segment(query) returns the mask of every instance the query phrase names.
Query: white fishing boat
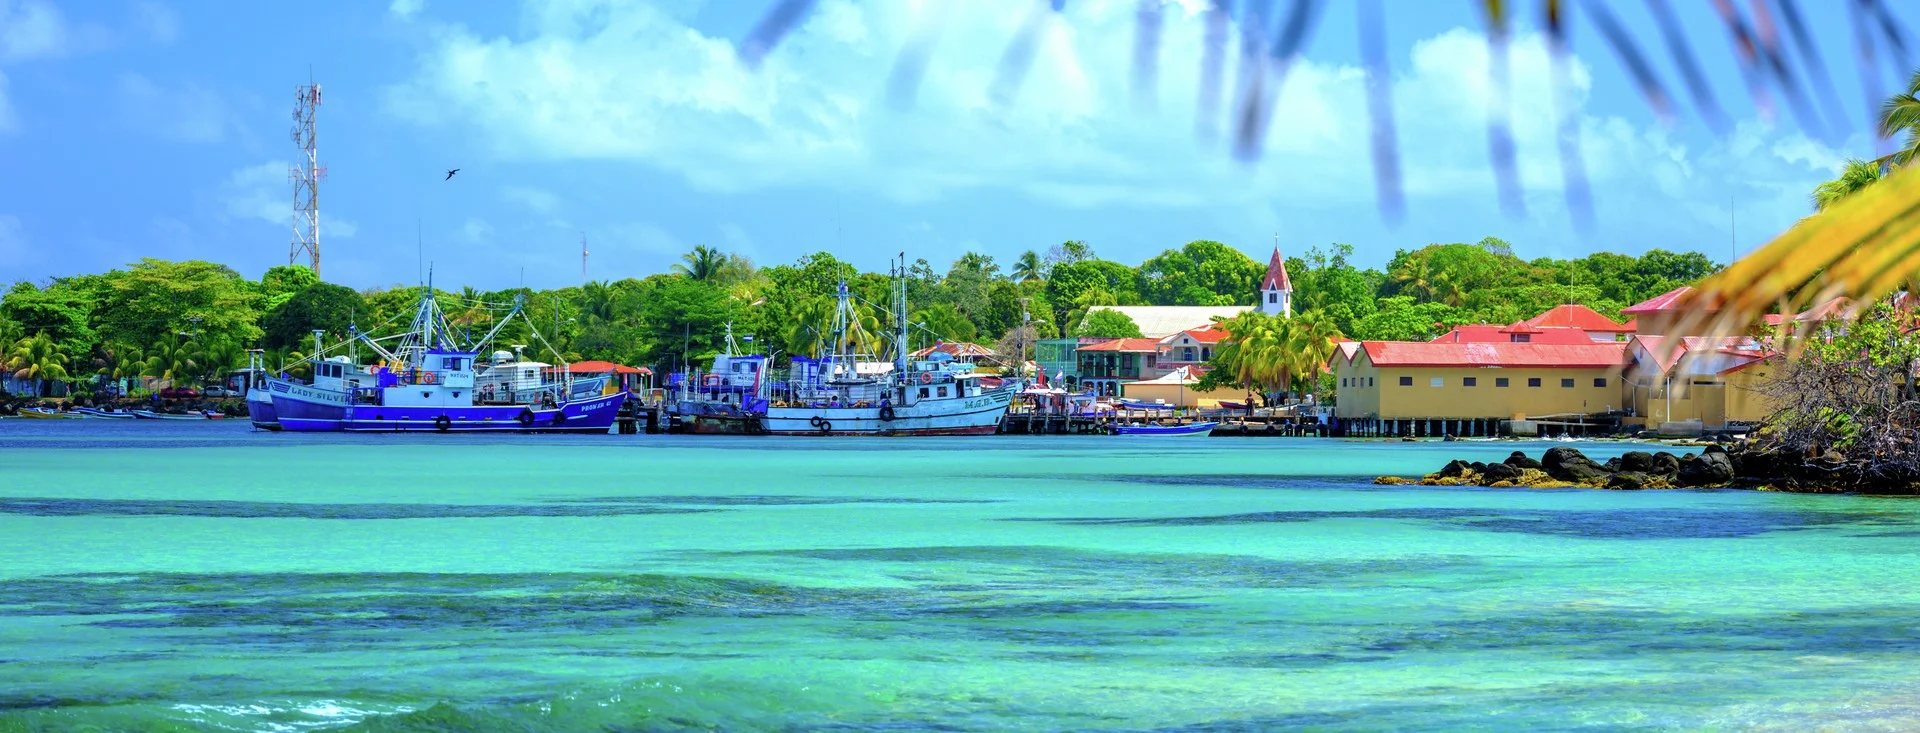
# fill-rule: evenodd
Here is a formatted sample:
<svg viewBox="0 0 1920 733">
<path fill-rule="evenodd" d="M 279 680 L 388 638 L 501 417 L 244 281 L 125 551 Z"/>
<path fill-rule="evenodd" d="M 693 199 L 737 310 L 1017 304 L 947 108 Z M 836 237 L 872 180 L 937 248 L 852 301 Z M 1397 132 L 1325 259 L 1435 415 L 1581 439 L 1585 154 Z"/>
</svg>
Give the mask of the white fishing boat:
<svg viewBox="0 0 1920 733">
<path fill-rule="evenodd" d="M 981 376 L 949 368 L 946 360 L 910 361 L 903 261 L 895 270 L 893 313 L 896 321 L 891 371 L 877 374 L 861 367 L 862 361 L 851 338 L 852 297 L 844 281 L 839 285 L 835 318 L 831 333 L 833 353 L 821 361 L 796 360 L 796 368 L 790 373 L 788 394 L 768 405 L 763 423 L 767 432 L 778 435 L 866 436 L 983 435 L 996 433 L 1020 386 L 1014 379 L 990 389 L 983 387 Z"/>
</svg>

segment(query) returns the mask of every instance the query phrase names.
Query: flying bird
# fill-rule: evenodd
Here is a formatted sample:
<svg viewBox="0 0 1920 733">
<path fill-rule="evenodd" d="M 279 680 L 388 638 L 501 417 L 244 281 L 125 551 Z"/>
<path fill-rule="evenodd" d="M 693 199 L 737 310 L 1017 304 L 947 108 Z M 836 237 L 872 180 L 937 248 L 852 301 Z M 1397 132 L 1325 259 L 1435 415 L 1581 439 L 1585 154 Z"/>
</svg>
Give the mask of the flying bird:
<svg viewBox="0 0 1920 733">
<path fill-rule="evenodd" d="M 454 175 L 461 170 L 458 168 L 447 170 L 446 176 L 444 180 L 450 180 Z"/>
</svg>

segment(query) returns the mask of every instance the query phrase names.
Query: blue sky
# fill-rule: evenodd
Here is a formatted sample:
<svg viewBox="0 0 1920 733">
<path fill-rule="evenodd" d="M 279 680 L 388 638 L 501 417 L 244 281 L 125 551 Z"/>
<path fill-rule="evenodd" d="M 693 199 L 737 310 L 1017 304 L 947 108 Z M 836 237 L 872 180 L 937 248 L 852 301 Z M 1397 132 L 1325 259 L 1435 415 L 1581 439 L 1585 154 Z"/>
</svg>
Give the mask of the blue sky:
<svg viewBox="0 0 1920 733">
<path fill-rule="evenodd" d="M 1576 17 L 1574 90 L 1599 223 L 1582 231 L 1566 215 L 1552 129 L 1546 52 L 1525 16 L 1513 51 L 1518 146 L 1528 211 L 1518 218 L 1501 213 L 1486 155 L 1484 45 L 1471 3 L 1386 1 L 1408 215 L 1395 227 L 1382 222 L 1374 203 L 1353 7 L 1340 1 L 1324 13 L 1302 62 L 1291 68 L 1263 158 L 1247 165 L 1195 130 L 1200 17 L 1170 2 L 1155 106 L 1144 110 L 1128 92 L 1134 0 L 1075 0 L 1041 43 L 1035 68 L 1011 105 L 994 105 L 987 92 L 1000 55 L 1031 7 L 1021 0 L 956 3 L 824 0 L 756 74 L 731 54 L 769 3 L 762 0 L 276 3 L 0 0 L 0 282 L 101 270 L 145 256 L 224 261 L 251 277 L 287 258 L 292 197 L 285 171 L 297 153 L 288 137 L 295 87 L 313 76 L 325 89 L 319 120 L 325 279 L 362 288 L 417 281 L 417 240 L 442 283 L 550 287 L 578 282 L 580 238 L 589 239 L 594 280 L 657 273 L 696 243 L 717 246 L 772 265 L 822 248 L 876 270 L 897 250 L 942 264 L 970 249 L 1004 259 L 1081 238 L 1106 257 L 1132 263 L 1195 238 L 1219 239 L 1263 260 L 1275 237 L 1289 254 L 1336 241 L 1355 245 L 1361 264 L 1382 264 L 1395 249 L 1499 235 L 1526 257 L 1659 248 L 1703 251 L 1718 260 L 1754 248 L 1807 212 L 1806 193 L 1848 157 L 1873 155 L 1851 27 L 1839 3 L 1804 3 L 1841 107 L 1820 109 L 1847 127 L 1809 138 L 1782 108 L 1770 124 L 1757 112 L 1708 3 L 1675 2 L 1733 128 L 1717 137 L 1702 125 L 1641 2 L 1612 3 L 1680 102 L 1681 122 L 1669 128 L 1655 119 L 1591 24 Z M 912 109 L 890 106 L 884 89 L 895 52 L 927 16 L 944 26 Z M 1737 236 L 1729 240 L 1729 202 L 1738 212 Z M 1883 87 L 1905 78 L 1882 66 Z"/>
</svg>

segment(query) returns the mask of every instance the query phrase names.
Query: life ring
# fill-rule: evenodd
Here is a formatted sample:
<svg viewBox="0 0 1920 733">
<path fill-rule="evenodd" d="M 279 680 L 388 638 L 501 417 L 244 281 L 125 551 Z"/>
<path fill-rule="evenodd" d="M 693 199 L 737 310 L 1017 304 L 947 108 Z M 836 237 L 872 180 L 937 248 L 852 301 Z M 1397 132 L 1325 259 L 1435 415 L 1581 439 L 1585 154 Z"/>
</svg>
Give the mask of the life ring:
<svg viewBox="0 0 1920 733">
<path fill-rule="evenodd" d="M 884 405 L 879 408 L 879 419 L 884 422 L 889 422 L 896 418 L 892 405 Z"/>
<path fill-rule="evenodd" d="M 715 385 L 720 384 L 722 380 L 721 374 L 707 374 L 702 376 L 702 382 L 706 384 Z"/>
<path fill-rule="evenodd" d="M 419 375 L 419 383 L 424 384 L 435 384 L 437 380 L 437 376 L 436 373 L 429 371 L 422 371 Z"/>
<path fill-rule="evenodd" d="M 451 426 L 451 421 L 449 417 L 444 414 L 435 418 L 434 423 L 435 429 L 441 432 L 445 432 L 449 430 Z"/>
<path fill-rule="evenodd" d="M 923 372 L 920 377 L 920 382 L 924 385 L 932 383 L 933 379 L 932 374 Z"/>
<path fill-rule="evenodd" d="M 534 422 L 535 418 L 534 414 L 530 408 L 524 410 L 518 415 L 517 420 L 522 427 L 530 427 Z"/>
<path fill-rule="evenodd" d="M 825 420 L 821 420 L 818 425 L 818 429 L 821 435 L 829 435 L 832 430 L 832 425 L 830 421 Z"/>
<path fill-rule="evenodd" d="M 821 417 L 816 415 L 811 417 L 809 421 L 810 425 L 817 428 L 821 425 L 823 421 Z"/>
</svg>

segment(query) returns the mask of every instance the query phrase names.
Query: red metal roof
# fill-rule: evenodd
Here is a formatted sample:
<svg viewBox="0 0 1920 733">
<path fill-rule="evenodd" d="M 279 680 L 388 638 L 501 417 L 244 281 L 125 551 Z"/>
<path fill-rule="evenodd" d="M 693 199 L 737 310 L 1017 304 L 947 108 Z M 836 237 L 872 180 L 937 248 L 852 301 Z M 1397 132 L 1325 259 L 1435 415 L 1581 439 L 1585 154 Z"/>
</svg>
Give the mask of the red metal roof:
<svg viewBox="0 0 1920 733">
<path fill-rule="evenodd" d="M 1622 310 L 1623 315 L 1632 316 L 1675 311 L 1692 306 L 1692 296 L 1694 289 L 1688 286 L 1683 286 Z M 1717 304 L 1708 306 L 1709 311 L 1717 311 Z"/>
<path fill-rule="evenodd" d="M 1591 343 L 1583 345 L 1528 343 L 1468 343 L 1464 344 L 1407 342 L 1367 341 L 1361 344 L 1370 362 L 1377 366 L 1410 367 L 1601 368 L 1622 365 L 1626 343 Z"/>
<path fill-rule="evenodd" d="M 1210 327 L 1191 329 L 1173 334 L 1162 341 L 1170 345 L 1175 343 L 1174 338 L 1181 336 L 1187 336 L 1197 343 L 1207 345 L 1215 344 L 1225 339 L 1228 334 L 1222 329 L 1218 329 Z"/>
<path fill-rule="evenodd" d="M 1526 321 L 1519 321 L 1506 327 L 1500 329 L 1499 333 L 1510 334 L 1536 334 L 1542 331 Z"/>
<path fill-rule="evenodd" d="M 1095 344 L 1079 347 L 1076 351 L 1087 352 L 1157 352 L 1160 344 L 1159 340 L 1148 338 L 1121 338 Z"/>
<path fill-rule="evenodd" d="M 1506 343 L 1512 341 L 1512 334 L 1504 327 L 1497 324 L 1469 324 L 1455 327 L 1447 333 L 1433 339 L 1432 343 Z M 1569 328 L 1536 328 L 1529 332 L 1528 342 L 1538 344 L 1583 345 L 1595 343 L 1587 333 L 1579 329 Z"/>
<path fill-rule="evenodd" d="M 1261 290 L 1291 290 L 1290 282 L 1283 258 L 1277 245 L 1273 252 L 1268 269 L 1262 280 Z"/>
<path fill-rule="evenodd" d="M 1576 304 L 1568 304 L 1555 307 L 1524 322 L 1530 325 L 1545 328 L 1557 327 L 1576 328 L 1591 332 L 1621 333 L 1632 331 L 1629 327 L 1612 320 L 1584 305 Z"/>
<path fill-rule="evenodd" d="M 611 363 L 606 361 L 593 360 L 589 361 L 575 362 L 570 365 L 571 371 L 576 374 L 596 374 L 603 373 L 632 374 L 652 374 L 651 370 L 644 367 L 633 367 Z M 551 367 L 545 371 L 561 371 L 560 367 Z"/>
</svg>

